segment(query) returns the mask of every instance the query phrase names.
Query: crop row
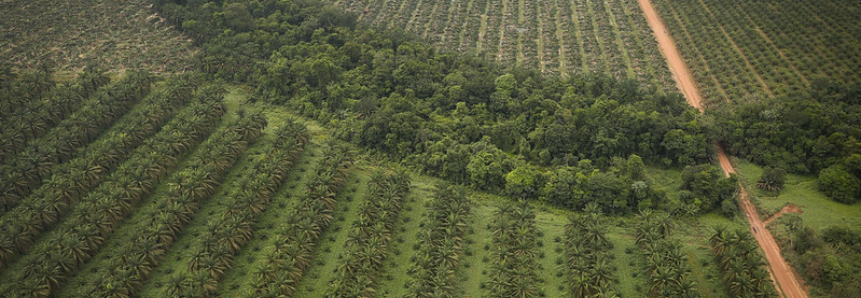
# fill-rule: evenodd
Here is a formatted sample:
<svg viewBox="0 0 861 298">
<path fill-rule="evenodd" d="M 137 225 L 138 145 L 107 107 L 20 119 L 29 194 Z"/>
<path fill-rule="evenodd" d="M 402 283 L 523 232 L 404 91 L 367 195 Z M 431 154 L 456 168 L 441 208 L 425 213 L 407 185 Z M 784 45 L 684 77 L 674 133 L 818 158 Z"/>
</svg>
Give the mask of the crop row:
<svg viewBox="0 0 861 298">
<path fill-rule="evenodd" d="M 6 119 L 29 102 L 41 99 L 43 95 L 47 94 L 50 90 L 56 86 L 50 71 L 43 69 L 17 74 L 8 69 L 0 69 L 0 101 L 0 119 Z"/>
<path fill-rule="evenodd" d="M 596 1 L 592 0 L 559 1 L 555 0 L 530 1 L 522 0 L 471 0 L 449 1 L 399 0 L 379 0 L 369 1 L 339 0 L 338 4 L 360 15 L 360 20 L 378 27 L 403 29 L 414 33 L 447 50 L 462 52 L 475 48 L 488 59 L 499 62 L 514 63 L 544 72 L 566 74 L 592 71 L 617 77 L 637 80 L 643 85 L 659 86 L 669 89 L 673 87 L 672 79 L 650 29 L 636 2 L 631 0 Z"/>
<path fill-rule="evenodd" d="M 710 243 L 717 260 L 718 266 L 722 273 L 722 280 L 731 296 L 736 297 L 777 297 L 773 283 L 763 261 L 762 256 L 759 252 L 759 248 L 752 236 L 748 231 L 741 230 L 729 231 L 722 227 L 717 227 L 715 233 L 710 239 Z"/>
<path fill-rule="evenodd" d="M 492 296 L 497 297 L 539 297 L 538 278 L 536 272 L 536 244 L 535 213 L 527 203 L 521 203 L 516 206 L 508 205 L 501 208 L 495 212 L 496 217 L 492 227 L 494 248 L 493 252 L 494 260 L 490 270 L 491 278 L 489 289 Z"/>
<path fill-rule="evenodd" d="M 155 134 L 162 124 L 173 117 L 179 109 L 191 96 L 190 86 L 180 80 L 168 84 L 164 89 L 154 93 L 142 102 L 127 116 L 126 121 L 121 121 L 108 133 L 85 148 L 84 155 L 57 166 L 52 170 L 53 176 L 19 204 L 0 219 L 2 225 L 0 237 L 0 265 L 6 265 L 13 256 L 24 253 L 37 238 L 41 232 L 50 228 L 76 204 L 80 198 L 84 197 L 121 163 L 147 138 Z M 163 131 L 178 132 L 190 125 L 202 125 L 213 120 L 194 116 L 216 106 L 217 102 L 196 101 L 194 106 L 181 113 L 179 119 L 164 127 Z"/>
<path fill-rule="evenodd" d="M 313 253 L 322 234 L 332 221 L 337 202 L 336 195 L 346 181 L 352 162 L 346 149 L 336 147 L 324 154 L 327 158 L 317 165 L 310 180 L 305 183 L 305 195 L 301 200 L 300 205 L 284 220 L 285 225 L 278 230 L 272 253 L 265 256 L 264 264 L 254 269 L 253 280 L 255 291 L 246 296 L 261 297 L 282 296 L 291 297 L 295 290 L 296 286 L 312 263 Z"/>
<path fill-rule="evenodd" d="M 465 195 L 463 188 L 447 185 L 441 185 L 437 187 L 432 201 L 429 216 L 423 226 L 425 230 L 419 237 L 422 244 L 414 258 L 415 264 L 410 271 L 414 281 L 410 284 L 411 290 L 409 297 L 419 298 L 442 297 L 456 297 L 454 287 L 457 282 L 455 273 L 463 253 L 463 240 L 468 229 L 467 222 L 470 211 L 470 201 Z"/>
<path fill-rule="evenodd" d="M 29 143 L 27 147 L 16 156 L 10 157 L 6 164 L 0 167 L 0 171 L 3 175 L 0 179 L 0 203 L 5 211 L 17 204 L 19 200 L 25 197 L 45 179 L 51 176 L 50 170 L 56 165 L 65 162 L 74 154 L 76 149 L 87 144 L 118 118 L 124 114 L 140 99 L 149 92 L 151 77 L 146 73 L 133 73 L 116 83 L 102 88 L 67 119 L 43 136 Z"/>
<path fill-rule="evenodd" d="M 22 261 L 20 270 L 12 272 L 12 276 L 4 286 L 5 292 L 17 297 L 47 297 L 57 290 L 66 279 L 77 271 L 78 267 L 89 260 L 102 246 L 122 220 L 132 212 L 139 201 L 149 196 L 157 185 L 158 180 L 172 169 L 184 155 L 191 151 L 199 142 L 209 135 L 223 111 L 220 104 L 202 112 L 202 118 L 209 120 L 195 126 L 189 125 L 178 130 L 158 135 L 139 148 L 136 155 L 118 167 L 109 180 L 103 183 L 80 202 L 65 223 L 46 238 Z M 205 97 L 220 96 L 212 92 L 202 92 Z M 248 123 L 237 122 L 230 125 L 234 127 L 240 127 Z M 208 144 L 208 146 L 217 146 L 222 144 Z"/>
<path fill-rule="evenodd" d="M 99 268 L 97 275 L 102 277 L 102 282 L 89 284 L 74 296 L 81 297 L 114 297 L 118 295 L 134 296 L 139 294 L 141 287 L 155 268 L 164 258 L 166 252 L 198 211 L 202 204 L 206 203 L 224 181 L 225 170 L 232 167 L 244 155 L 247 159 L 260 158 L 273 160 L 283 158 L 295 159 L 301 151 L 301 147 L 305 134 L 304 125 L 290 122 L 274 132 L 275 138 L 264 140 L 263 151 L 259 155 L 243 154 L 242 150 L 248 138 L 255 138 L 260 131 L 258 126 L 241 132 L 234 130 L 224 134 L 231 143 L 226 147 L 218 147 L 214 150 L 190 159 L 192 166 L 175 175 L 182 182 L 173 184 L 171 189 L 157 198 L 158 206 L 144 217 L 148 218 L 140 228 L 142 232 L 136 235 L 133 241 L 125 242 L 120 250 L 121 254 L 112 255 L 104 263 L 117 265 Z M 253 114 L 249 117 L 257 120 L 257 124 L 262 124 L 260 114 Z"/>
<path fill-rule="evenodd" d="M 600 295 L 604 297 L 612 297 L 614 292 L 612 281 L 614 269 L 610 264 L 611 257 L 609 253 L 613 246 L 607 235 L 607 221 L 597 213 L 589 213 L 585 215 L 572 215 L 569 219 L 570 223 L 565 228 L 565 249 L 566 267 L 570 277 L 571 291 L 574 297 L 594 297 Z"/>
<path fill-rule="evenodd" d="M 48 95 L 41 98 L 31 99 L 13 113 L 4 117 L 0 117 L 0 127 L 2 131 L 0 135 L 0 162 L 5 161 L 7 157 L 25 147 L 26 143 L 43 135 L 79 107 L 81 103 L 98 89 L 110 81 L 108 76 L 96 72 L 82 72 L 73 84 L 64 84 L 51 90 Z"/>
<path fill-rule="evenodd" d="M 368 185 L 368 198 L 359 208 L 356 221 L 352 225 L 344 248 L 345 262 L 336 270 L 334 280 L 330 282 L 326 297 L 375 297 L 375 288 L 381 271 L 388 256 L 394 225 L 403 203 L 410 189 L 410 177 L 405 173 L 400 171 L 395 173 L 380 170 L 373 173 Z"/>
<path fill-rule="evenodd" d="M 827 78 L 838 83 L 851 84 L 861 82 L 861 58 L 855 55 L 861 48 L 855 41 L 860 31 L 847 25 L 854 21 L 847 11 L 860 8 L 857 3 L 851 4 L 834 1 L 815 1 L 807 0 L 790 3 L 775 1 L 757 1 L 747 0 L 730 3 L 713 0 L 689 0 L 675 1 L 657 0 L 656 4 L 671 30 L 702 89 L 707 100 L 738 99 L 751 96 L 785 95 L 801 89 L 818 78 Z"/>
<path fill-rule="evenodd" d="M 253 157 L 242 175 L 232 181 L 230 191 L 226 196 L 230 199 L 220 214 L 210 215 L 212 219 L 206 222 L 203 234 L 194 239 L 194 245 L 181 261 L 187 264 L 187 270 L 181 270 L 169 276 L 163 292 L 166 297 L 211 297 L 217 293 L 219 282 L 233 263 L 237 253 L 251 238 L 254 232 L 254 225 L 259 215 L 266 210 L 277 189 L 284 183 L 296 160 L 303 151 L 307 137 L 302 128 L 294 140 L 285 139 L 280 145 L 271 149 L 264 154 Z"/>
<path fill-rule="evenodd" d="M 691 276 L 691 269 L 687 262 L 687 258 L 681 251 L 681 244 L 668 238 L 674 225 L 666 213 L 660 213 L 647 210 L 640 213 L 635 227 L 636 241 L 642 250 L 643 256 L 646 260 L 645 268 L 649 275 L 649 281 L 651 285 L 648 292 L 651 297 L 700 297 L 695 288 L 695 284 Z"/>
</svg>

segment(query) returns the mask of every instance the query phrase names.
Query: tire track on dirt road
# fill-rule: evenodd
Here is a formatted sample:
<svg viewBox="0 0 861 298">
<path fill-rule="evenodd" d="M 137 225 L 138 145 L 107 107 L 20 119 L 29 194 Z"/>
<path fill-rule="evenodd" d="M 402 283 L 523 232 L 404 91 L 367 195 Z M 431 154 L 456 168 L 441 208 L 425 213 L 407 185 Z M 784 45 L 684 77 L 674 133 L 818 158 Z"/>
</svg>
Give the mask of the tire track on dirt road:
<svg viewBox="0 0 861 298">
<path fill-rule="evenodd" d="M 780 295 L 788 298 L 808 298 L 807 294 L 783 257 L 777 244 L 770 232 L 766 229 L 755 207 L 751 203 L 743 186 L 739 185 L 741 191 L 740 206 L 747 216 L 754 237 L 765 254 L 768 264 L 768 269 Z M 681 91 L 685 96 L 689 104 L 702 112 L 701 99 L 689 70 L 679 54 L 672 39 L 669 35 L 666 27 L 658 15 L 650 0 L 638 0 L 640 5 L 664 55 Z M 722 148 L 719 144 L 717 155 L 721 168 L 727 176 L 736 172 Z"/>
</svg>

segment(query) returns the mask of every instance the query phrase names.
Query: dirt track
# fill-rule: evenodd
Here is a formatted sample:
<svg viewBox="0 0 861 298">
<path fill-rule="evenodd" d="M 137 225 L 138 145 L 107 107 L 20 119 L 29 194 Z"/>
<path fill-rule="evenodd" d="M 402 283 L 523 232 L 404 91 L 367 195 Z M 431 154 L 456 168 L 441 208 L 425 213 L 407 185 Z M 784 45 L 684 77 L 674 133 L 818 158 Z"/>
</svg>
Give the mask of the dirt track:
<svg viewBox="0 0 861 298">
<path fill-rule="evenodd" d="M 638 0 L 640 5 L 644 12 L 649 25 L 653 31 L 659 45 L 661 51 L 664 55 L 675 80 L 679 86 L 679 88 L 684 95 L 688 103 L 702 112 L 704 111 L 701 105 L 701 98 L 697 90 L 697 88 L 689 69 L 677 50 L 673 39 L 668 33 L 667 29 L 649 0 Z"/>
<path fill-rule="evenodd" d="M 760 218 L 755 207 L 749 200 L 746 190 L 740 185 L 741 192 L 740 205 L 749 221 L 752 233 L 765 254 L 768 264 L 769 271 L 781 296 L 789 298 L 804 298 L 809 297 L 783 257 L 775 240 Z M 638 0 L 649 24 L 655 35 L 662 52 L 666 57 L 671 71 L 688 103 L 702 112 L 701 99 L 695 83 L 688 68 L 676 49 L 674 42 L 668 33 L 667 29 L 649 0 Z M 724 173 L 728 176 L 735 171 L 723 149 L 720 145 L 717 156 Z"/>
<path fill-rule="evenodd" d="M 783 207 L 777 212 L 769 218 L 764 221 L 764 224 L 767 225 L 778 218 L 782 215 L 786 213 L 795 213 L 802 214 L 803 210 L 798 206 L 792 203 L 789 204 Z"/>
</svg>

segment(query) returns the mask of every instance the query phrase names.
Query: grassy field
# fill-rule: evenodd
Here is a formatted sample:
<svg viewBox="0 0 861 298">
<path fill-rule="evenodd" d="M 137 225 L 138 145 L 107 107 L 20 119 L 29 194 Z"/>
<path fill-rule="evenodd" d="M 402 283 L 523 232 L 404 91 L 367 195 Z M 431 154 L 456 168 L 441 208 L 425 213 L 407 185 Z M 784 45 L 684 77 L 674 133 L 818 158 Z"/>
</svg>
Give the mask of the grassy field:
<svg viewBox="0 0 861 298">
<path fill-rule="evenodd" d="M 593 72 L 606 74 L 619 78 L 636 79 L 642 84 L 675 91 L 675 84 L 636 0 L 545 0 L 537 1 L 515 0 L 464 0 L 442 1 L 407 0 L 376 0 L 372 1 L 334 0 L 335 3 L 358 14 L 361 21 L 372 26 L 387 28 L 402 28 L 424 38 L 443 50 L 465 52 L 474 50 L 493 61 L 506 62 L 529 67 L 547 73 L 563 74 Z"/>
<path fill-rule="evenodd" d="M 813 176 L 807 176 L 788 174 L 784 188 L 778 193 L 764 191 L 755 187 L 756 181 L 762 173 L 762 168 L 754 164 L 742 160 L 737 166 L 740 178 L 751 196 L 757 198 L 761 207 L 772 212 L 777 211 L 785 205 L 791 203 L 798 205 L 803 211 L 801 217 L 806 225 L 819 229 L 834 225 L 861 226 L 861 203 L 850 205 L 839 203 L 830 199 L 817 189 L 817 178 Z"/>
<path fill-rule="evenodd" d="M 190 40 L 171 28 L 157 14 L 152 14 L 148 8 L 150 3 L 144 0 L 118 1 L 99 0 L 89 1 L 76 0 L 60 1 L 40 0 L 30 1 L 6 0 L 0 7 L 0 59 L 20 68 L 36 68 L 43 64 L 62 71 L 76 72 L 88 65 L 95 65 L 105 69 L 120 72 L 128 68 L 141 68 L 156 72 L 179 72 L 191 66 L 196 49 L 192 46 Z"/>
</svg>

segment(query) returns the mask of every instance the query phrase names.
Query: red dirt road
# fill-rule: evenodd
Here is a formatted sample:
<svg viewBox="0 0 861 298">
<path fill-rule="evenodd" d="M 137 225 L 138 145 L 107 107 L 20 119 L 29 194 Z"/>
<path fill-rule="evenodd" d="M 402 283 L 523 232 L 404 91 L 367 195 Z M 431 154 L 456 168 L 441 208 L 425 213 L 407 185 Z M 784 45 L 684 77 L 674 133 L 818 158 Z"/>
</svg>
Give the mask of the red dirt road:
<svg viewBox="0 0 861 298">
<path fill-rule="evenodd" d="M 741 195 L 739 204 L 749 221 L 752 233 L 765 254 L 768 264 L 769 271 L 778 291 L 782 297 L 793 298 L 807 298 L 808 295 L 781 254 L 779 247 L 768 229 L 767 230 L 756 209 L 750 201 L 744 188 L 740 185 Z M 664 55 L 681 91 L 685 96 L 689 104 L 702 112 L 701 99 L 695 83 L 686 64 L 679 54 L 672 39 L 668 34 L 667 29 L 649 0 L 638 0 L 640 5 Z M 717 156 L 721 167 L 727 176 L 736 172 L 721 146 L 718 146 Z"/>
<path fill-rule="evenodd" d="M 641 7 L 644 12 L 649 25 L 653 31 L 659 45 L 661 51 L 664 55 L 675 80 L 679 88 L 684 95 L 688 103 L 702 112 L 704 111 L 701 105 L 701 98 L 699 94 L 695 83 L 688 67 L 676 48 L 674 41 L 668 33 L 667 29 L 649 0 L 638 0 Z"/>
</svg>

